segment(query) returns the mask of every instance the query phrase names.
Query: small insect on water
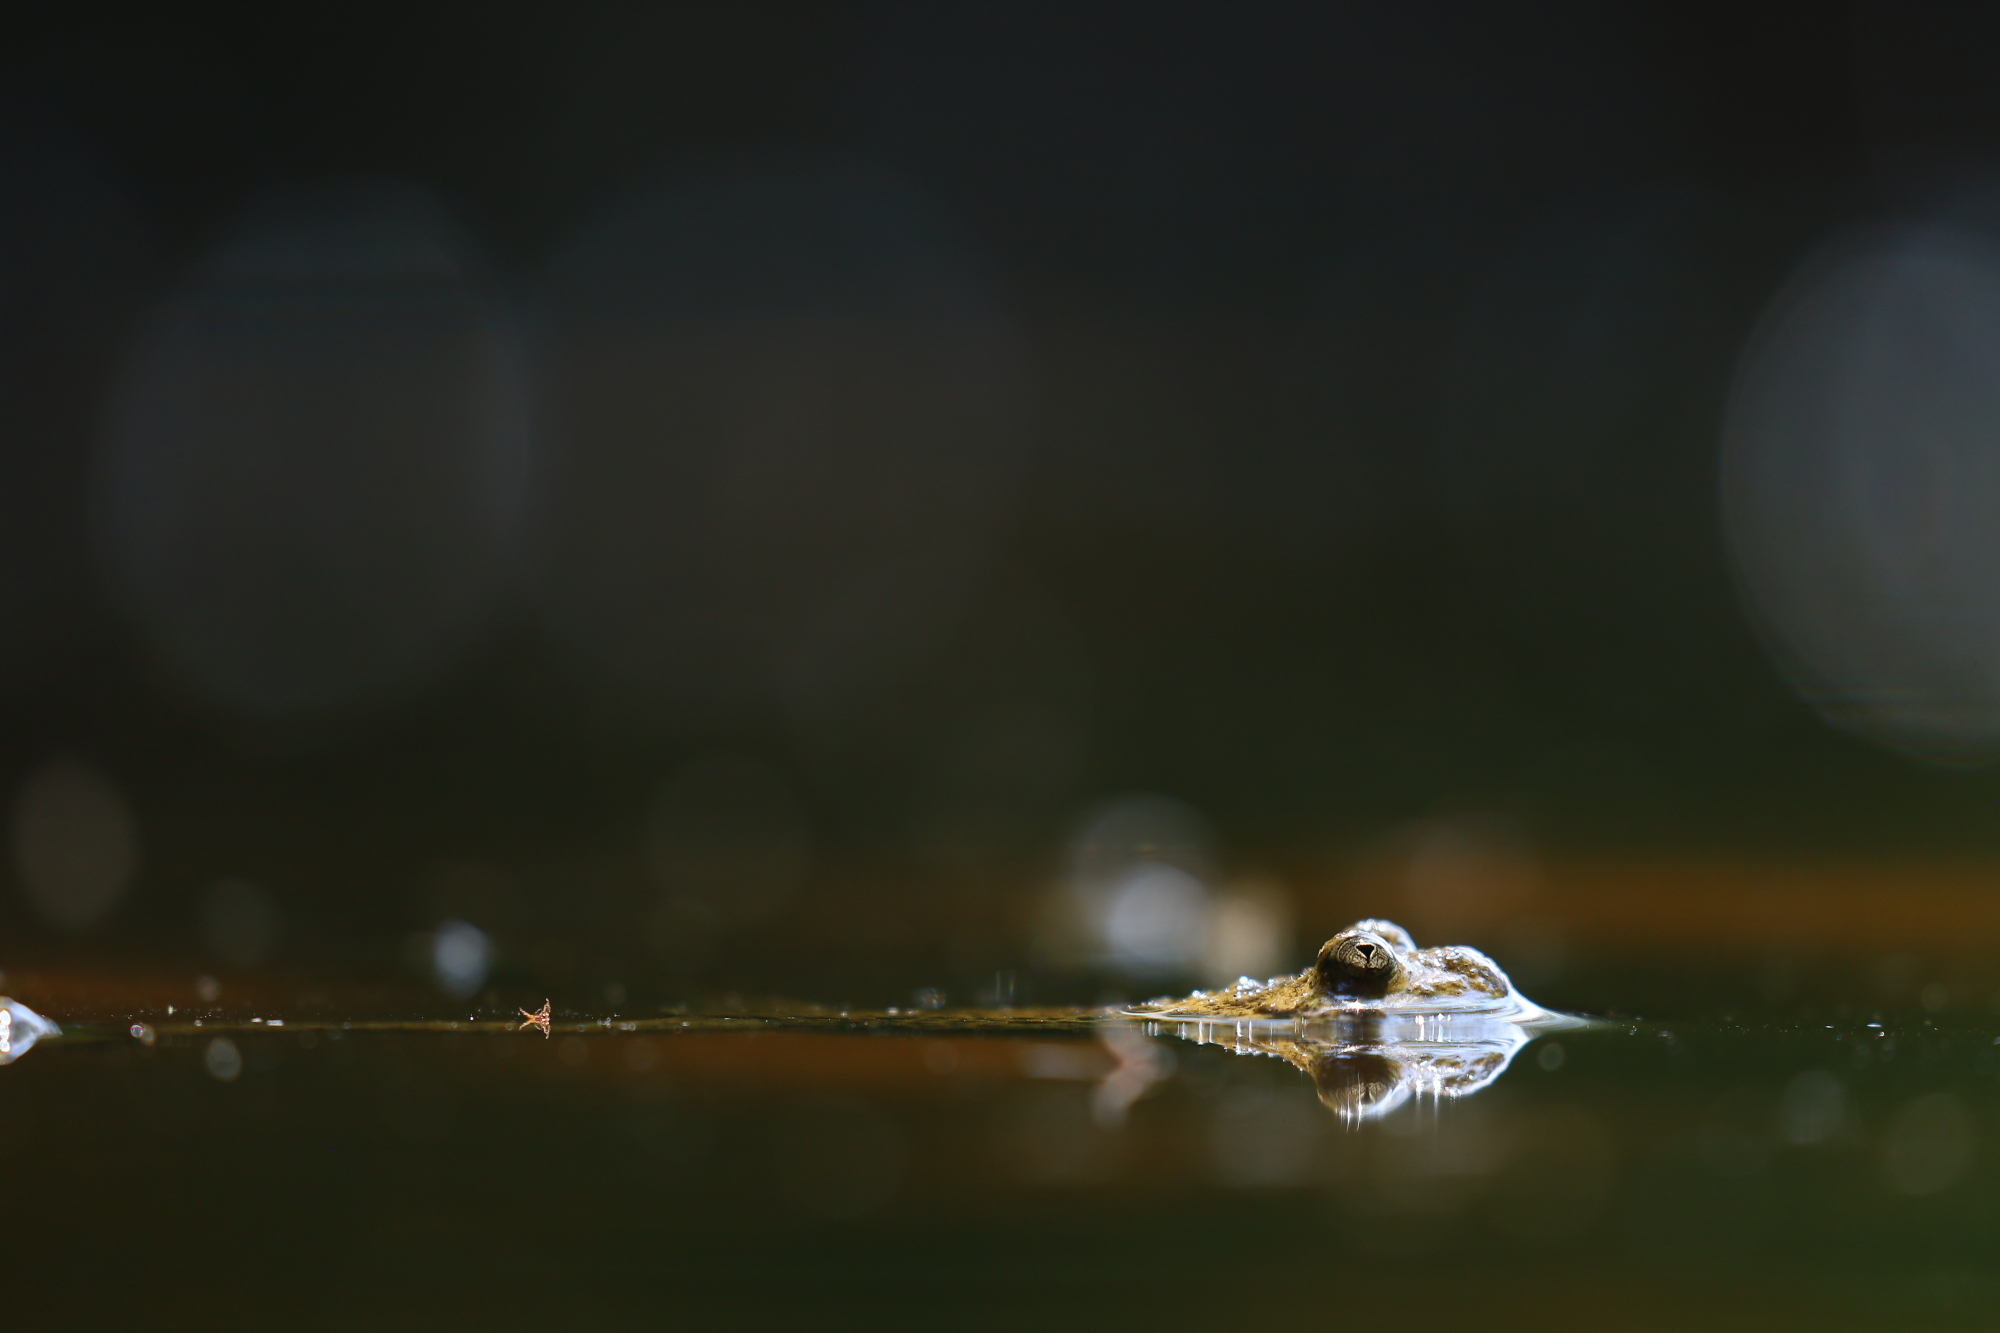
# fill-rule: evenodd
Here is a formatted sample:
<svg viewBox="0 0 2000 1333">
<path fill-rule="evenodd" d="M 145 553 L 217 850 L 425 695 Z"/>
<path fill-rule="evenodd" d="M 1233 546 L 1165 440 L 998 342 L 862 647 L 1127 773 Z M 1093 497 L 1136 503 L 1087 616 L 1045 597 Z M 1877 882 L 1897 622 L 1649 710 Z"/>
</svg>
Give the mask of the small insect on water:
<svg viewBox="0 0 2000 1333">
<path fill-rule="evenodd" d="M 531 1013 L 523 1008 L 518 1010 L 525 1020 L 517 1030 L 525 1029 L 531 1026 L 538 1028 L 546 1039 L 549 1035 L 551 1019 L 549 1000 L 545 999 L 544 1003 L 538 1011 Z"/>
</svg>

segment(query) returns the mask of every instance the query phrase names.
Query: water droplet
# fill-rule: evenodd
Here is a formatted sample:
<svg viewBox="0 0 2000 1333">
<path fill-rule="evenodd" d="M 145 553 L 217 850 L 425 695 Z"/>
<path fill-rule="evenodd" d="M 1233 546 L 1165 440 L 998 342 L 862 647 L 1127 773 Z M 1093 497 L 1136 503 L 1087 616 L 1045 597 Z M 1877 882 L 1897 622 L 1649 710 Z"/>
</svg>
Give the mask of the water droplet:
<svg viewBox="0 0 2000 1333">
<path fill-rule="evenodd" d="M 46 1037 L 58 1037 L 62 1034 L 59 1026 L 11 998 L 0 996 L 0 1066 L 9 1063 L 23 1055 L 39 1040 Z"/>
</svg>

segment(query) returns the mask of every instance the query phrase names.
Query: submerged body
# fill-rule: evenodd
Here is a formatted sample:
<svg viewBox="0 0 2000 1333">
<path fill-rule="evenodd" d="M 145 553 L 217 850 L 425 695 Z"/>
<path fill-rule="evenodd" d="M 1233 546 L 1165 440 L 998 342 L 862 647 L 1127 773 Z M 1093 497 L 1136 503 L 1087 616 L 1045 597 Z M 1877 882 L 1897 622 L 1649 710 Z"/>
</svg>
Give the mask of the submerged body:
<svg viewBox="0 0 2000 1333">
<path fill-rule="evenodd" d="M 1516 991 L 1504 972 L 1480 951 L 1460 945 L 1418 949 L 1409 933 L 1391 922 L 1372 919 L 1356 923 L 1326 942 L 1313 965 L 1297 975 L 1260 982 L 1246 977 L 1221 992 L 1197 992 L 1181 1000 L 1157 1000 L 1135 1007 L 1132 1012 L 1154 1017 L 1287 1020 L 1371 1013 L 1474 1013 L 1528 1022 L 1547 1014 Z"/>
</svg>

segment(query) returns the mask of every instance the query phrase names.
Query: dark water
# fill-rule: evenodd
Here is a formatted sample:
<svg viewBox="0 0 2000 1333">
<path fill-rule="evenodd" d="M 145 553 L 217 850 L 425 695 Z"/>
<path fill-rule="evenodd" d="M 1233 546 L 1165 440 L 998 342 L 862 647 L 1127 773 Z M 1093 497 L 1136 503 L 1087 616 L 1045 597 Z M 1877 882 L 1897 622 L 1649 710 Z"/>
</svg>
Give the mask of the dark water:
<svg viewBox="0 0 2000 1333">
<path fill-rule="evenodd" d="M 324 995 L 280 1030 L 216 1005 L 196 1030 L 186 1010 L 91 1014 L 0 1071 L 9 1311 L 16 1327 L 230 1328 L 1126 1327 L 1352 1326 L 1466 1318 L 1497 1328 L 1991 1327 L 2000 1239 L 2000 1026 L 1979 1012 L 1806 1019 L 1795 1014 L 1615 1022 L 1536 1036 L 1486 1088 L 1455 1099 L 1411 1098 L 1378 1119 L 1342 1118 L 1292 1063 L 1158 1035 L 1079 1011 L 906 1014 L 563 1014 L 548 1038 L 485 1014 L 456 1026 L 345 1021 Z M 150 1046 L 128 1032 L 131 1017 L 151 1018 Z"/>
</svg>

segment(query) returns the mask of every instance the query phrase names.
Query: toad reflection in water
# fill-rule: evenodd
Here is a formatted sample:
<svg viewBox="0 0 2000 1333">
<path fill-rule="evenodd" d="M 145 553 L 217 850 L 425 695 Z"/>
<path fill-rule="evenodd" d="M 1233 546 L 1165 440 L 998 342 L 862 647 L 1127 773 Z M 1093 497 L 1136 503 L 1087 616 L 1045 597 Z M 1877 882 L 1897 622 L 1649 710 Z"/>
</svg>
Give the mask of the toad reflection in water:
<svg viewBox="0 0 2000 1333">
<path fill-rule="evenodd" d="M 1323 945 L 1314 964 L 1300 974 L 1260 983 L 1246 977 L 1225 990 L 1135 1006 L 1129 1012 L 1186 1039 L 1284 1059 L 1313 1076 L 1322 1101 L 1350 1124 L 1384 1116 L 1415 1094 L 1443 1098 L 1473 1093 L 1497 1079 L 1519 1049 L 1540 1032 L 1581 1022 L 1541 1008 L 1521 996 L 1498 966 L 1477 950 L 1460 946 L 1418 949 L 1406 930 L 1384 920 L 1362 920 Z"/>
</svg>

